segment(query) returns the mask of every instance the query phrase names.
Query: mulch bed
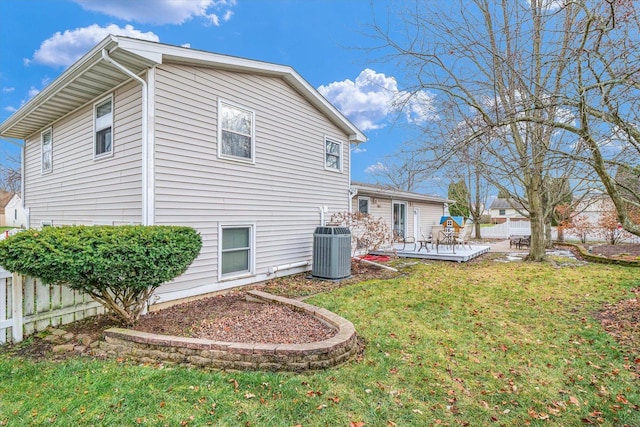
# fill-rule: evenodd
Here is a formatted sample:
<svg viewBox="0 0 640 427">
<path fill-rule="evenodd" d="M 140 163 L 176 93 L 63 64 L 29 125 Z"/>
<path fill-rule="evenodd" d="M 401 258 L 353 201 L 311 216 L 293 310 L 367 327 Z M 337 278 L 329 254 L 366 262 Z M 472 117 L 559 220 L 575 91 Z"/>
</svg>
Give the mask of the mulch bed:
<svg viewBox="0 0 640 427">
<path fill-rule="evenodd" d="M 618 244 L 616 245 L 605 245 L 591 246 L 591 252 L 594 254 L 613 259 L 636 260 L 640 260 L 640 244 Z"/>
</svg>

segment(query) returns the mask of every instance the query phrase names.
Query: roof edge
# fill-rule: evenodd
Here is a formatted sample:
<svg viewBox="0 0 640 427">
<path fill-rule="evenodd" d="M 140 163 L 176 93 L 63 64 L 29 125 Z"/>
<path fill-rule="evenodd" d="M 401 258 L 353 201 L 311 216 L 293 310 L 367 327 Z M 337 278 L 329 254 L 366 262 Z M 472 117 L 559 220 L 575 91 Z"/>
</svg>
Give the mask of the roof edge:
<svg viewBox="0 0 640 427">
<path fill-rule="evenodd" d="M 438 203 L 446 203 L 451 204 L 457 201 L 441 197 L 406 191 L 388 188 L 384 188 L 374 184 L 356 182 L 352 182 L 351 185 L 359 190 L 365 190 L 372 195 L 375 194 L 392 198 L 401 198 L 409 200 L 433 202 Z"/>
<path fill-rule="evenodd" d="M 5 137 L 13 137 L 5 133 L 10 131 L 12 127 L 43 103 L 62 89 L 79 74 L 92 66 L 97 62 L 101 60 L 101 53 L 102 49 L 110 49 L 117 46 L 117 36 L 109 35 L 73 64 L 67 69 L 50 84 L 25 104 L 0 125 L 0 136 Z"/>
</svg>

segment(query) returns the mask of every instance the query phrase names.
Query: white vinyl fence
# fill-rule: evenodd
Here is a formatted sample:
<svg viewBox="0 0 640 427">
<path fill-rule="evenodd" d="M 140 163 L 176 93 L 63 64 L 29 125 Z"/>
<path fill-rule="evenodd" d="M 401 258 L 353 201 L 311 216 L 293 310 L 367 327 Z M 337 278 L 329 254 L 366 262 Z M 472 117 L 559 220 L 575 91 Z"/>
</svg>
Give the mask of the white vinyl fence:
<svg viewBox="0 0 640 427">
<path fill-rule="evenodd" d="M 86 295 L 61 285 L 55 286 L 43 284 L 38 280 L 10 273 L 0 268 L 0 345 L 9 342 L 19 343 L 24 337 L 51 326 L 64 325 L 103 312 L 102 306 Z"/>
<path fill-rule="evenodd" d="M 511 236 L 522 236 L 531 235 L 531 229 L 529 221 L 506 221 L 505 223 L 499 224 L 489 227 L 481 227 L 481 238 L 507 239 Z"/>
</svg>

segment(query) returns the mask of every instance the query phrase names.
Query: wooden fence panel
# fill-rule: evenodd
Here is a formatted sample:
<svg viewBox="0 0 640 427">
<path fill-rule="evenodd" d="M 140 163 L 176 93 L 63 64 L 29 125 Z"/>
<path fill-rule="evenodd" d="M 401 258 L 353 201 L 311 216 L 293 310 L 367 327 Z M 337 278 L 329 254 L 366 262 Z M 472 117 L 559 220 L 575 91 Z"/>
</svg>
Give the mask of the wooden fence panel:
<svg viewBox="0 0 640 427">
<path fill-rule="evenodd" d="M 21 341 L 24 335 L 29 335 L 45 329 L 50 326 L 58 326 L 98 314 L 104 313 L 103 307 L 85 294 L 73 290 L 65 286 L 53 286 L 40 283 L 37 279 L 12 274 L 0 269 L 0 344 L 10 341 L 17 342 Z"/>
<path fill-rule="evenodd" d="M 4 277 L 0 276 L 0 344 L 7 342 L 7 328 L 3 327 L 3 326 L 11 318 L 7 315 L 11 310 L 11 305 L 9 305 L 8 293 L 9 283 L 9 276 Z"/>
</svg>

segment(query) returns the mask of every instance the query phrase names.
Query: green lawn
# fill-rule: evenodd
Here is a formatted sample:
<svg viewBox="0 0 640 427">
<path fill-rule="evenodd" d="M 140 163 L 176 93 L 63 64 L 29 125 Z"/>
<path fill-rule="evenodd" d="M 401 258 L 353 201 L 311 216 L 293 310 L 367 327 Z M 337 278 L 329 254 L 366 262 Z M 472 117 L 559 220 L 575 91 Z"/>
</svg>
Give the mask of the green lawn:
<svg viewBox="0 0 640 427">
<path fill-rule="evenodd" d="M 351 285 L 307 300 L 350 319 L 367 346 L 361 358 L 338 368 L 299 375 L 291 374 L 210 372 L 169 367 L 131 365 L 123 361 L 95 361 L 83 357 L 57 363 L 36 363 L 0 354 L 0 425 L 110 425 L 323 426 L 437 426 L 640 425 L 640 382 L 630 369 L 640 356 L 618 345 L 602 328 L 592 315 L 605 304 L 633 297 L 628 289 L 640 285 L 639 269 L 599 265 L 560 267 L 549 264 L 500 263 L 489 260 L 470 264 L 439 263 L 416 265 L 396 279 Z"/>
</svg>

